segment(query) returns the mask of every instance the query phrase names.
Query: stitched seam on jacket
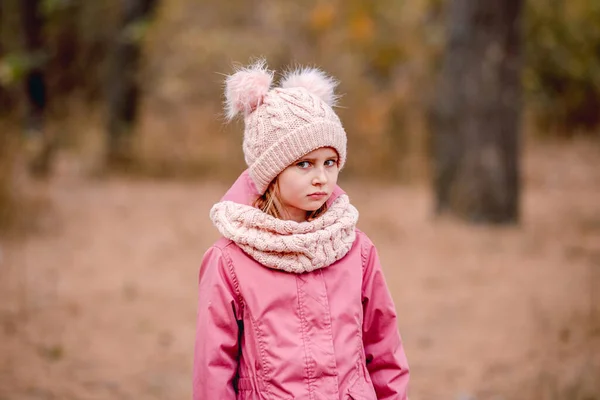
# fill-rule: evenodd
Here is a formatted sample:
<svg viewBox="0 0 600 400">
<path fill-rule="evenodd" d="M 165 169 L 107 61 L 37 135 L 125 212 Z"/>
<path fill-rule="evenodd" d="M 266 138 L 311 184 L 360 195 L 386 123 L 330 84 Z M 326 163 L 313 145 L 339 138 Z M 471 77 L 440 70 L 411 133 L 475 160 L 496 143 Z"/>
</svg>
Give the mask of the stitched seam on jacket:
<svg viewBox="0 0 600 400">
<path fill-rule="evenodd" d="M 362 271 L 361 286 L 361 313 L 362 317 L 359 323 L 359 329 L 357 329 L 357 345 L 358 347 L 357 352 L 356 373 L 357 377 L 353 382 L 351 386 L 355 384 L 356 380 L 361 376 L 366 368 L 366 363 L 362 369 L 361 363 L 366 362 L 366 356 L 364 348 L 363 328 L 364 320 L 364 310 L 362 306 L 362 295 L 363 297 L 362 281 L 364 281 L 364 276 L 366 269 L 366 265 L 368 260 L 367 251 L 367 247 L 368 241 L 364 239 L 364 234 L 361 234 L 362 241 L 361 246 Z"/>
<path fill-rule="evenodd" d="M 357 379 L 362 373 L 361 364 L 363 359 L 363 355 L 360 353 L 364 353 L 363 346 L 362 326 L 359 326 L 357 330 L 357 344 L 356 342 L 357 350 L 357 360 L 355 364 L 356 374 Z M 355 379 L 352 384 L 357 380 Z"/>
<path fill-rule="evenodd" d="M 265 349 L 264 339 L 262 333 L 258 327 L 256 320 L 253 317 L 249 309 L 244 308 L 244 301 L 239 288 L 239 284 L 232 261 L 228 254 L 222 250 L 222 253 L 227 261 L 228 268 L 231 276 L 239 303 L 240 307 L 244 309 L 244 312 L 248 314 L 248 318 L 252 324 L 253 330 L 256 336 L 259 350 L 260 363 L 261 363 L 263 371 L 267 374 L 270 369 L 270 365 L 266 360 L 264 347 Z M 268 398 L 272 398 L 272 395 L 270 391 L 270 384 L 257 371 L 256 375 L 257 379 L 262 380 L 265 388 L 265 392 L 268 396 Z"/>
<path fill-rule="evenodd" d="M 263 373 L 262 375 L 258 370 L 256 374 L 257 378 L 263 382 L 264 386 L 265 393 L 268 394 L 268 398 L 272 398 L 272 394 L 270 390 L 270 385 L 268 381 L 264 376 L 270 374 L 271 367 L 270 366 L 265 355 L 265 346 L 264 337 L 262 332 L 259 328 L 256 320 L 252 316 L 251 312 L 248 312 L 250 320 L 252 323 L 257 340 L 259 352 L 260 363 L 262 367 Z"/>
<path fill-rule="evenodd" d="M 226 259 L 228 268 L 230 275 L 235 291 L 240 309 L 243 310 L 244 308 L 244 301 L 240 291 L 238 279 L 234 269 L 232 260 L 224 249 L 222 249 L 221 252 L 224 258 Z"/>
<path fill-rule="evenodd" d="M 299 283 L 302 280 L 297 276 L 296 279 L 298 294 L 299 311 L 301 323 L 301 332 L 305 353 L 305 368 L 307 376 L 307 383 L 309 395 L 309 399 L 314 399 L 312 387 L 312 375 L 311 366 L 308 353 L 309 353 L 308 348 L 306 329 L 306 319 L 304 311 L 304 306 L 303 297 Z"/>
<path fill-rule="evenodd" d="M 325 278 L 322 270 L 320 270 L 320 275 L 322 280 L 325 287 L 325 299 L 327 303 L 326 323 L 327 327 L 327 331 L 329 335 L 330 342 L 333 346 L 334 341 L 332 325 L 331 308 L 329 303 L 329 299 L 327 293 L 327 287 L 325 283 Z M 337 363 L 335 357 L 335 350 L 333 353 L 333 359 L 335 371 L 337 371 Z M 339 382 L 337 374 L 334 377 L 336 386 L 334 387 L 339 388 Z M 338 398 L 339 396 L 339 389 L 338 390 Z"/>
<path fill-rule="evenodd" d="M 367 249 L 367 245 L 369 244 L 367 240 L 365 240 L 365 235 L 361 231 L 357 231 L 360 233 L 361 239 L 363 239 L 361 245 L 361 249 L 362 269 L 363 276 L 364 278 L 364 273 L 366 269 L 367 259 L 368 261 Z"/>
</svg>

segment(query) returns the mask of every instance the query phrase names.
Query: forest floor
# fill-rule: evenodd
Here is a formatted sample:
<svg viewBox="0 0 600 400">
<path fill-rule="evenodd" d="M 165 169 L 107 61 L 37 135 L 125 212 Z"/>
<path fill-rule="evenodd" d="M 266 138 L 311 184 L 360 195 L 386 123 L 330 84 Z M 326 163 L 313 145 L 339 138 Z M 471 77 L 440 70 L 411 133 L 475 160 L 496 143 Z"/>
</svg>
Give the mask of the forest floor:
<svg viewBox="0 0 600 400">
<path fill-rule="evenodd" d="M 369 234 L 379 249 L 388 282 L 397 305 L 400 328 L 411 367 L 411 399 L 496 399 L 600 399 L 600 158 L 600 145 L 587 142 L 543 145 L 525 153 L 522 222 L 518 227 L 469 226 L 452 220 L 431 218 L 431 193 L 425 185 L 400 186 L 350 181 L 343 186 L 361 213 L 359 227 Z M 197 272 L 203 253 L 218 236 L 208 218 L 208 209 L 227 190 L 226 184 L 211 182 L 174 182 L 116 178 L 92 180 L 61 166 L 53 179 L 37 189 L 47 200 L 47 208 L 34 231 L 24 237 L 3 238 L 0 244 L 0 400 L 189 399 L 196 310 Z"/>
</svg>

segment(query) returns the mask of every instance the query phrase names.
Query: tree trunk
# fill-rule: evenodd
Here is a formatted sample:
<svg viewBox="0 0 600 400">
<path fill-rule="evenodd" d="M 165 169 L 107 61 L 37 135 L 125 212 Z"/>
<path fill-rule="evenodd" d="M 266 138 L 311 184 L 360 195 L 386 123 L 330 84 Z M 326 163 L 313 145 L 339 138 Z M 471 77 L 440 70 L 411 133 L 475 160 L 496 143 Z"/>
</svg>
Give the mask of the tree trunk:
<svg viewBox="0 0 600 400">
<path fill-rule="evenodd" d="M 10 96 L 0 83 L 0 233 L 7 223 L 7 220 L 12 213 L 12 195 L 11 191 L 12 187 L 12 164 L 10 156 L 12 149 L 9 145 L 9 132 L 4 125 L 4 119 L 9 115 Z M 0 26 L 4 22 L 3 5 L 0 1 Z M 0 38 L 0 59 L 4 58 L 4 48 L 1 35 Z"/>
<path fill-rule="evenodd" d="M 31 66 L 28 70 L 24 79 L 24 87 L 27 110 L 26 125 L 29 140 L 35 144 L 29 163 L 31 172 L 37 176 L 47 176 L 50 172 L 51 163 L 54 147 L 52 139 L 44 128 L 44 116 L 47 104 L 47 90 L 43 56 L 44 49 L 43 36 L 43 20 L 41 13 L 41 0 L 21 0 L 21 15 L 25 46 Z"/>
<path fill-rule="evenodd" d="M 450 0 L 447 24 L 447 40 L 441 73 L 432 110 L 434 181 L 436 200 L 436 213 L 450 213 L 472 222 L 493 223 L 513 223 L 519 220 L 520 177 L 519 179 L 521 88 L 520 80 L 521 60 L 521 20 L 523 0 Z"/>
<path fill-rule="evenodd" d="M 0 118 L 3 118 L 10 114 L 13 110 L 14 100 L 8 90 L 7 90 L 0 81 Z M 6 23 L 4 4 L 0 1 L 0 28 Z M 5 55 L 4 41 L 5 39 L 2 35 L 2 30 L 0 29 L 0 59 L 4 59 Z M 0 152 L 2 152 L 2 147 L 0 147 Z M 3 134 L 0 132 L 0 136 Z M 1 159 L 1 153 L 0 156 Z"/>
<path fill-rule="evenodd" d="M 129 166 L 133 159 L 132 138 L 132 131 L 137 118 L 140 87 L 137 77 L 141 49 L 139 38 L 136 34 L 153 11 L 158 0 L 121 0 L 123 10 L 119 36 L 114 46 L 107 84 L 108 88 L 108 136 L 107 165 L 114 168 L 123 168 Z"/>
</svg>

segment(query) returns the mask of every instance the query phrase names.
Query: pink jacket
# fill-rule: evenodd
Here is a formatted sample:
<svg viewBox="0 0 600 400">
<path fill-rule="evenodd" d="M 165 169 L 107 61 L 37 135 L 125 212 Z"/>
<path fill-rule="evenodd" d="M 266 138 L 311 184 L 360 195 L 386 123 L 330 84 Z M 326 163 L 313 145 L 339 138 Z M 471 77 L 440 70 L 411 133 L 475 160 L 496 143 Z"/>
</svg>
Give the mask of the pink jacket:
<svg viewBox="0 0 600 400">
<path fill-rule="evenodd" d="M 200 268 L 198 313 L 193 376 L 193 400 L 270 399 L 320 400 L 351 399 L 358 400 L 407 399 L 408 367 L 397 325 L 395 308 L 384 278 L 376 249 L 365 233 L 358 231 L 353 247 L 342 259 L 327 267 L 303 274 L 288 273 L 264 267 L 246 254 L 233 242 L 222 237 L 205 254 Z M 246 175 L 242 175 L 222 199 L 248 204 L 256 195 Z M 332 197 L 344 192 L 338 187 Z"/>
</svg>

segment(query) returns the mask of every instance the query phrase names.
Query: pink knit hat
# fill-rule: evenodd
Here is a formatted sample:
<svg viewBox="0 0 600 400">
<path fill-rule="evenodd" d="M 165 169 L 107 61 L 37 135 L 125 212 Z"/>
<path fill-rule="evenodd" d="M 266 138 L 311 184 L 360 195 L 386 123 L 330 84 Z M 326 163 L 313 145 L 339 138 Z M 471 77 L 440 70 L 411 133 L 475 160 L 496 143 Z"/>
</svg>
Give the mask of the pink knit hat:
<svg viewBox="0 0 600 400">
<path fill-rule="evenodd" d="M 333 94 L 338 82 L 324 74 L 321 70 L 313 68 L 303 68 L 285 74 L 279 87 L 271 89 L 274 74 L 268 70 L 265 63 L 261 60 L 248 67 L 239 69 L 233 74 L 227 77 L 225 90 L 227 116 L 230 121 L 239 113 L 243 113 L 245 121 L 243 149 L 250 176 L 259 193 L 263 194 L 271 182 L 282 171 L 295 161 L 311 151 L 323 147 L 332 147 L 338 152 L 340 169 L 345 165 L 347 140 L 345 131 L 338 117 L 332 108 L 338 98 Z"/>
</svg>

